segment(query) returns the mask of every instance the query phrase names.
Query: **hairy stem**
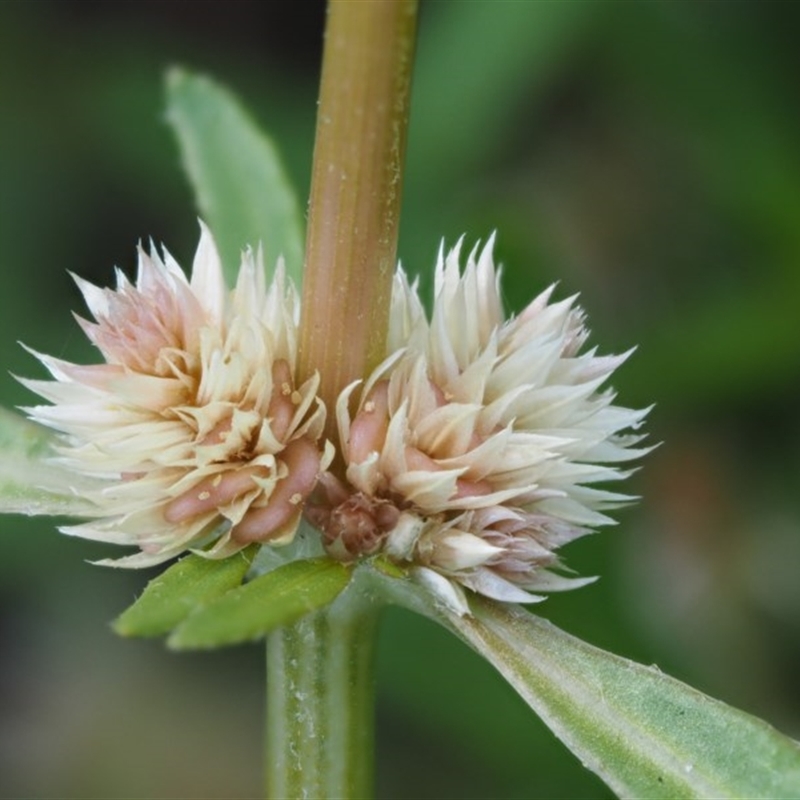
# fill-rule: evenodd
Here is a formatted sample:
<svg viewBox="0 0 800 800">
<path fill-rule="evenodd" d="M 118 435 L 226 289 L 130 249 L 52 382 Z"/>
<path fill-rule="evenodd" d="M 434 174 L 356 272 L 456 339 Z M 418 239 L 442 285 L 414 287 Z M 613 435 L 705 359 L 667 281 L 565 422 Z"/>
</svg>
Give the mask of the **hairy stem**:
<svg viewBox="0 0 800 800">
<path fill-rule="evenodd" d="M 299 347 L 299 377 L 301 381 L 317 370 L 321 376 L 319 394 L 329 410 L 327 436 L 336 442 L 334 408 L 337 395 L 347 384 L 366 375 L 384 356 L 393 274 L 395 265 L 417 4 L 416 0 L 331 0 L 326 31 L 309 210 Z"/>
<path fill-rule="evenodd" d="M 367 798 L 372 797 L 374 737 L 374 697 L 373 660 L 378 610 L 359 594 L 349 591 L 329 607 L 269 635 L 267 651 L 267 700 L 266 797 L 271 798 Z"/>
</svg>

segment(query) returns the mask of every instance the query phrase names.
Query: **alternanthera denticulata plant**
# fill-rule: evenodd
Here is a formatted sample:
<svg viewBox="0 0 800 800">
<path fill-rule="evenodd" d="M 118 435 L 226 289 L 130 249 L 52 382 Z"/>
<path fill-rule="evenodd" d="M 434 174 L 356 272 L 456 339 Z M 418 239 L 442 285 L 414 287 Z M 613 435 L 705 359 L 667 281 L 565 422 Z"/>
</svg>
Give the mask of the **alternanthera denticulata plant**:
<svg viewBox="0 0 800 800">
<path fill-rule="evenodd" d="M 209 79 L 174 70 L 168 77 L 168 110 L 204 220 L 194 261 L 186 273 L 162 247 L 139 248 L 137 279 L 102 289 L 76 277 L 88 310 L 79 323 L 100 354 L 99 364 L 77 365 L 37 353 L 50 378 L 23 381 L 47 403 L 28 408 L 32 422 L 4 412 L 2 507 L 8 511 L 68 515 L 77 520 L 63 531 L 130 547 L 112 566 L 146 566 L 174 560 L 114 624 L 123 636 L 166 636 L 172 648 L 211 648 L 267 637 L 266 793 L 271 797 L 370 797 L 373 743 L 373 648 L 381 607 L 398 603 L 445 626 L 490 661 L 581 761 L 624 797 L 795 797 L 800 795 L 800 750 L 768 725 L 709 698 L 657 671 L 611 655 L 564 633 L 521 606 L 592 580 L 572 575 L 561 560 L 561 546 L 611 521 L 606 512 L 631 500 L 615 486 L 649 449 L 641 430 L 647 409 L 627 409 L 609 387 L 611 375 L 629 354 L 609 355 L 591 341 L 577 300 L 542 286 L 518 316 L 504 313 L 492 241 L 444 242 L 435 263 L 434 298 L 430 311 L 395 262 L 416 9 L 408 0 L 357 3 L 333 0 L 329 12 L 303 272 L 296 204 L 271 147 L 228 93 Z M 225 263 L 216 244 L 234 240 L 243 252 L 238 264 Z M 241 176 L 232 196 L 229 176 Z"/>
</svg>

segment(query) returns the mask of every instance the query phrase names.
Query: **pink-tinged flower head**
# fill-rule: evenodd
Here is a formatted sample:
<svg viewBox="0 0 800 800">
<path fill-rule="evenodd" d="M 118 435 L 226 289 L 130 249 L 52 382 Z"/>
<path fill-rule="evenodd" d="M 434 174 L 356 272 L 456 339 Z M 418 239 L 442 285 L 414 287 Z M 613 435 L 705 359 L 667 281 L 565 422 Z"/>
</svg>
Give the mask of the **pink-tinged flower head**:
<svg viewBox="0 0 800 800">
<path fill-rule="evenodd" d="M 459 584 L 497 599 L 522 602 L 538 599 L 531 591 L 572 588 L 588 581 L 560 576 L 556 548 L 611 520 L 602 512 L 631 498 L 594 485 L 624 478 L 619 465 L 646 452 L 633 447 L 643 438 L 633 433 L 647 413 L 614 406 L 614 392 L 600 387 L 629 354 L 603 357 L 583 348 L 587 337 L 583 314 L 572 298 L 550 303 L 552 287 L 537 297 L 517 318 L 504 319 L 490 241 L 479 254 L 476 247 L 461 274 L 459 246 L 437 262 L 433 316 L 428 320 L 417 294 L 401 270 L 396 277 L 387 357 L 362 386 L 352 385 L 339 397 L 337 419 L 346 462 L 346 482 L 327 474 L 322 477 L 323 496 L 310 508 L 310 516 L 322 529 L 329 551 L 342 559 L 378 552 L 413 566 L 432 585 Z"/>
<path fill-rule="evenodd" d="M 331 459 L 331 447 L 320 443 L 326 412 L 316 396 L 317 376 L 298 386 L 295 382 L 298 301 L 279 264 L 270 286 L 266 286 L 260 254 L 244 253 L 235 290 L 226 291 L 219 256 L 210 232 L 203 226 L 190 281 L 169 254 L 139 252 L 138 276 L 134 285 L 119 272 L 117 290 L 102 289 L 75 278 L 95 321 L 78 320 L 106 362 L 84 367 L 36 353 L 55 380 L 23 382 L 53 404 L 27 409 L 32 418 L 65 434 L 59 455 L 63 465 L 100 481 L 89 498 L 97 505 L 96 519 L 64 530 L 78 536 L 140 547 L 141 552 L 110 563 L 126 566 L 154 565 L 192 547 L 213 558 L 226 556 L 253 542 L 285 543 L 294 537 L 304 500 Z"/>
</svg>

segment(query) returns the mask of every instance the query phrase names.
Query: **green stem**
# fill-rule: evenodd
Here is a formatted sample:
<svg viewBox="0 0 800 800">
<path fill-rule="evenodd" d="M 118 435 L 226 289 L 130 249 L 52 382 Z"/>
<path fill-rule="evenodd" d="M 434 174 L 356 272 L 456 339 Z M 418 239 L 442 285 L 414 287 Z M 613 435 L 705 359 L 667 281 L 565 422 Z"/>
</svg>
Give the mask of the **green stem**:
<svg viewBox="0 0 800 800">
<path fill-rule="evenodd" d="M 352 588 L 329 607 L 269 635 L 267 650 L 267 703 L 266 798 L 368 798 L 372 796 L 374 739 L 374 695 L 373 660 L 378 608 Z"/>
<path fill-rule="evenodd" d="M 336 443 L 335 401 L 344 386 L 364 376 L 384 358 L 397 242 L 417 5 L 416 0 L 330 0 L 326 31 L 309 208 L 298 360 L 299 381 L 318 371 L 322 380 L 318 393 L 329 410 L 326 436 Z"/>
</svg>

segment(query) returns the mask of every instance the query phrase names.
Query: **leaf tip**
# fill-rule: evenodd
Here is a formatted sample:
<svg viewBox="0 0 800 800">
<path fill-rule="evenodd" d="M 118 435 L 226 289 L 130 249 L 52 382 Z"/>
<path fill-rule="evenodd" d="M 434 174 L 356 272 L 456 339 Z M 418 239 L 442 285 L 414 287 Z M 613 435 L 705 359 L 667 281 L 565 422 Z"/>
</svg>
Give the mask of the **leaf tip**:
<svg viewBox="0 0 800 800">
<path fill-rule="evenodd" d="M 124 611 L 123 613 L 111 622 L 110 626 L 113 632 L 119 636 L 126 638 L 133 637 L 135 634 L 133 629 L 125 618 L 126 616 Z"/>
<path fill-rule="evenodd" d="M 165 73 L 165 84 L 168 92 L 172 92 L 178 89 L 189 80 L 189 73 L 184 67 L 177 65 L 173 65 L 168 67 Z"/>
<path fill-rule="evenodd" d="M 177 629 L 167 637 L 165 644 L 168 649 L 175 652 L 180 652 L 192 649 L 201 649 L 198 645 L 193 645 L 185 641 L 185 637 L 181 636 Z"/>
<path fill-rule="evenodd" d="M 109 624 L 114 633 L 121 637 L 126 638 L 144 637 L 149 638 L 159 636 L 167 632 L 168 629 L 157 628 L 147 624 L 143 624 L 140 615 L 128 613 L 134 609 L 135 604 L 123 612 Z"/>
</svg>

